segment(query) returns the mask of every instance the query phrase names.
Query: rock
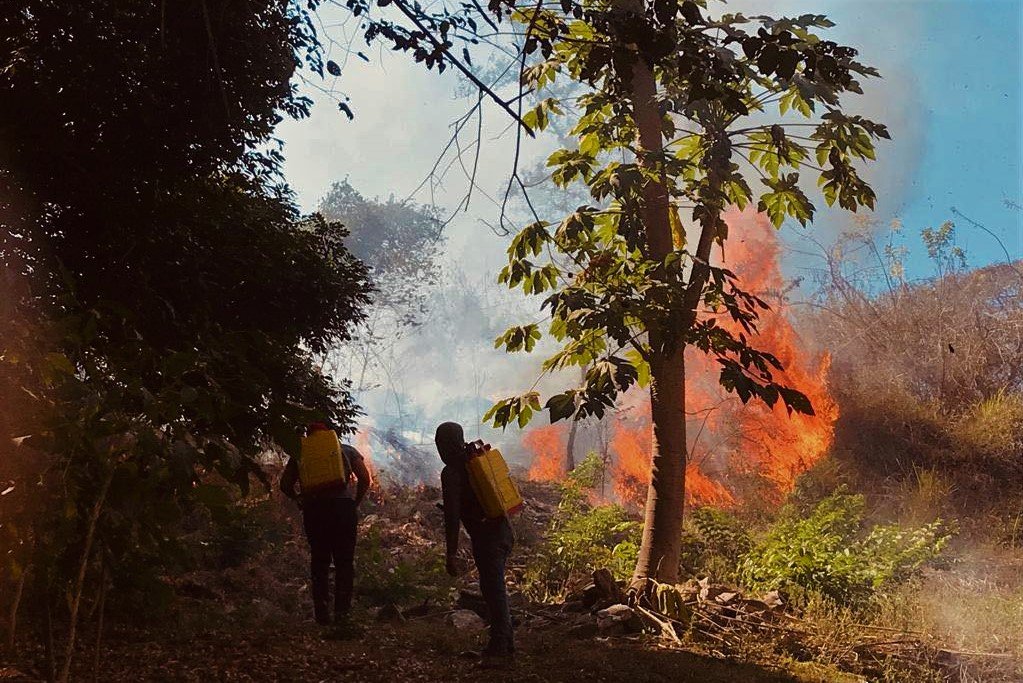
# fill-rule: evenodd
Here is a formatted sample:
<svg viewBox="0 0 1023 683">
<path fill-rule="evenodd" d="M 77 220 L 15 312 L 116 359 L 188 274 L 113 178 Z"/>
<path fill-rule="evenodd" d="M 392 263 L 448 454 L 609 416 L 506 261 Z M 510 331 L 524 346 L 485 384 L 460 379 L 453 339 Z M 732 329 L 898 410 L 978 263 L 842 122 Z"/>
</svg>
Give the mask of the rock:
<svg viewBox="0 0 1023 683">
<path fill-rule="evenodd" d="M 613 599 L 616 603 L 620 603 L 624 597 L 621 588 L 614 579 L 610 571 L 604 568 L 593 571 L 593 582 L 600 597 Z"/>
<path fill-rule="evenodd" d="M 459 609 L 448 616 L 448 623 L 453 626 L 456 630 L 463 631 L 479 631 L 485 628 L 486 624 L 482 618 L 475 612 L 471 610 Z"/>
<path fill-rule="evenodd" d="M 474 612 L 481 617 L 487 616 L 487 609 L 486 604 L 481 594 L 463 589 L 459 591 L 459 595 L 454 605 L 455 609 L 468 610 Z"/>
<path fill-rule="evenodd" d="M 711 584 L 709 578 L 705 577 L 699 581 L 700 590 L 699 597 L 699 601 L 714 601 L 720 595 L 730 592 L 728 587 L 722 584 Z"/>
<path fill-rule="evenodd" d="M 785 604 L 784 601 L 781 597 L 779 591 L 775 590 L 767 592 L 763 595 L 762 600 L 767 606 L 770 609 L 779 609 Z"/>
<path fill-rule="evenodd" d="M 583 604 L 588 608 L 593 607 L 603 597 L 608 597 L 603 595 L 600 589 L 594 584 L 590 584 L 581 591 L 581 599 Z"/>
<path fill-rule="evenodd" d="M 728 605 L 732 603 L 737 598 L 741 595 L 737 592 L 723 592 L 715 596 L 714 600 L 718 603 L 724 605 Z"/>
<path fill-rule="evenodd" d="M 407 621 L 406 617 L 398 606 L 393 603 L 390 603 L 380 608 L 376 616 L 376 620 L 380 622 L 397 623 L 401 623 Z"/>
<path fill-rule="evenodd" d="M 618 632 L 625 633 L 638 631 L 642 629 L 642 624 L 633 608 L 619 603 L 597 612 L 596 628 L 602 632 Z"/>
</svg>

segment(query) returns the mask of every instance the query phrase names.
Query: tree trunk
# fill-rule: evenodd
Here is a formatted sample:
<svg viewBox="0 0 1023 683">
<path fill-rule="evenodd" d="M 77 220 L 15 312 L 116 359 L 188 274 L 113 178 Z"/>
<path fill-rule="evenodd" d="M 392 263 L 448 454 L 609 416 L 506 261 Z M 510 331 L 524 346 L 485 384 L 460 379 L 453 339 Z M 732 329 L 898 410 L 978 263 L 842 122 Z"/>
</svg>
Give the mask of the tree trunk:
<svg viewBox="0 0 1023 683">
<path fill-rule="evenodd" d="M 566 447 L 566 465 L 565 470 L 567 474 L 573 471 L 576 465 L 574 454 L 575 443 L 578 425 L 578 420 L 573 420 L 571 424 Z"/>
<path fill-rule="evenodd" d="M 112 467 L 105 478 L 89 519 L 80 563 L 70 604 L 69 629 L 63 666 L 59 678 L 60 683 L 67 683 L 70 678 L 71 669 L 76 641 L 79 612 L 87 572 L 92 553 L 92 546 L 99 518 L 116 469 Z"/>
<path fill-rule="evenodd" d="M 650 482 L 646 505 L 642 543 L 634 575 L 634 586 L 642 587 L 648 579 L 671 583 L 677 581 L 685 496 L 686 440 L 684 413 L 685 391 L 684 346 L 676 342 L 680 330 L 651 330 L 648 335 L 651 348 L 651 404 L 654 435 Z M 642 167 L 653 168 L 663 153 L 662 116 L 656 101 L 657 83 L 651 67 L 637 54 L 630 84 L 630 97 L 638 140 L 637 163 Z M 675 248 L 670 225 L 668 193 L 664 181 L 648 180 L 643 189 L 643 220 L 646 236 L 646 255 L 656 261 L 663 261 Z M 642 2 L 638 0 L 621 0 L 620 6 L 629 11 L 642 12 Z"/>
<path fill-rule="evenodd" d="M 654 434 L 650 484 L 648 490 L 641 547 L 634 575 L 634 583 L 643 583 L 648 578 L 664 583 L 677 582 L 681 544 L 685 496 L 686 448 L 684 349 L 679 349 L 652 363 L 651 408 Z"/>
</svg>

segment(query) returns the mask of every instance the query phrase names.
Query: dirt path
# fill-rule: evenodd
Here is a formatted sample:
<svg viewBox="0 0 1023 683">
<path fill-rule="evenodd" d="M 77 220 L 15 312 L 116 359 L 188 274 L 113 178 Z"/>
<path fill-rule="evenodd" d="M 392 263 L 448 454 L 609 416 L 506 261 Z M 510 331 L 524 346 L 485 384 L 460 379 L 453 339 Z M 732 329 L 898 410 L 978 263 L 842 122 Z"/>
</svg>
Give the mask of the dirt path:
<svg viewBox="0 0 1023 683">
<path fill-rule="evenodd" d="M 137 631 L 110 634 L 98 672 L 92 671 L 92 651 L 81 652 L 74 680 L 114 682 L 165 681 L 172 682 L 230 682 L 411 681 L 516 681 L 563 681 L 575 683 L 606 681 L 701 683 L 797 681 L 790 675 L 747 664 L 732 663 L 683 651 L 659 649 L 649 641 L 621 639 L 607 640 L 579 640 L 554 629 L 520 633 L 518 658 L 509 671 L 480 671 L 474 661 L 458 654 L 479 645 L 479 637 L 458 632 L 438 618 L 395 625 L 367 624 L 364 633 L 341 640 L 325 639 L 323 630 L 303 621 L 268 623 L 251 629 L 243 624 L 220 624 L 206 631 L 191 626 L 178 632 L 163 629 L 152 633 Z"/>
</svg>

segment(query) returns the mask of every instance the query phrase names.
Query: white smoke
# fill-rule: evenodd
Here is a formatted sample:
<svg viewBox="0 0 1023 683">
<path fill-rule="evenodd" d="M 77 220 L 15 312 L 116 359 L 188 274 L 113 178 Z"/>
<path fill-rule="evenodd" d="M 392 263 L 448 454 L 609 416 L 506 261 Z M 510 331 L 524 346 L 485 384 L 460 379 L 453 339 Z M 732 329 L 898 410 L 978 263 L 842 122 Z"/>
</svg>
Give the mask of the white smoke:
<svg viewBox="0 0 1023 683">
<path fill-rule="evenodd" d="M 451 212 L 442 261 L 444 276 L 431 295 L 430 309 L 421 327 L 389 349 L 387 367 L 358 398 L 367 413 L 365 423 L 379 430 L 395 428 L 412 444 L 431 445 L 434 426 L 445 419 L 462 422 L 469 437 L 481 436 L 515 454 L 520 436 L 513 428 L 506 434 L 488 429 L 479 420 L 493 400 L 526 391 L 535 383 L 546 345 L 529 354 L 508 354 L 493 348 L 493 339 L 509 325 L 542 319 L 538 299 L 528 300 L 496 283 L 496 274 L 504 262 L 508 238 L 498 236 L 488 226 L 496 224 L 515 149 L 515 132 L 506 114 L 485 102 L 478 160 L 472 145 L 477 119 L 470 118 L 459 159 L 454 146 L 442 157 L 452 133 L 451 123 L 462 117 L 476 101 L 453 95 L 459 80 L 450 73 L 427 72 L 403 54 L 353 45 L 353 50 L 364 49 L 370 61 L 348 58 L 334 87 L 350 94 L 355 119 L 349 122 L 328 98 L 313 94 L 318 103 L 310 120 L 283 123 L 279 131 L 286 144 L 286 175 L 304 209 L 313 210 L 332 182 L 346 176 L 365 196 L 415 195 L 416 201 L 435 203 Z M 879 160 L 866 174 L 878 191 L 880 216 L 896 215 L 920 156 L 919 93 L 910 68 L 911 49 L 927 4 L 807 0 L 745 1 L 727 4 L 727 10 L 777 15 L 813 12 L 831 15 L 839 26 L 829 32 L 831 39 L 860 48 L 862 61 L 880 68 L 885 79 L 866 84 L 866 95 L 850 103 L 852 110 L 888 124 L 896 141 L 879 149 Z M 530 168 L 550 150 L 551 141 L 523 139 L 519 168 Z M 846 224 L 835 212 L 821 211 L 817 229 Z M 547 378 L 538 387 L 542 392 L 566 386 L 570 378 Z M 476 186 L 468 210 L 462 206 L 474 168 Z M 534 418 L 546 424 L 545 415 Z"/>
</svg>

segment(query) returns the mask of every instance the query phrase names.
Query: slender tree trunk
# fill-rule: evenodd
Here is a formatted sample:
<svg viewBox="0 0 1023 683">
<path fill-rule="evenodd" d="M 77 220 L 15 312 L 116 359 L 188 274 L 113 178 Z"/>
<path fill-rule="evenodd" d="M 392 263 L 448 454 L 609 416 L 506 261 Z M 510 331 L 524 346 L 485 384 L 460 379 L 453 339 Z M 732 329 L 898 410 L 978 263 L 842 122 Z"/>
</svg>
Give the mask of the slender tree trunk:
<svg viewBox="0 0 1023 683">
<path fill-rule="evenodd" d="M 67 683 L 70 678 L 70 673 L 77 633 L 78 616 L 88 567 L 92 554 L 92 546 L 98 522 L 113 476 L 113 466 L 105 478 L 90 516 L 77 577 L 70 607 L 69 626 L 64 662 L 59 679 L 60 683 Z"/>
<path fill-rule="evenodd" d="M 679 349 L 652 363 L 651 404 L 654 437 L 650 484 L 648 490 L 641 548 L 634 576 L 634 583 L 641 584 L 648 578 L 664 583 L 677 582 L 681 545 L 685 495 L 686 447 L 684 349 Z"/>
<path fill-rule="evenodd" d="M 642 542 L 634 575 L 634 586 L 644 587 L 648 578 L 669 583 L 677 580 L 685 497 L 686 439 L 684 413 L 685 389 L 684 346 L 676 341 L 681 330 L 652 330 L 648 334 L 651 350 L 651 404 L 654 435 L 650 485 L 648 489 Z M 638 165 L 654 169 L 663 152 L 662 117 L 656 100 L 657 84 L 652 68 L 637 55 L 630 84 L 630 98 L 638 135 Z M 668 192 L 664 181 L 648 180 L 643 189 L 643 220 L 647 242 L 647 257 L 662 262 L 675 248 L 670 225 Z M 632 12 L 642 12 L 642 0 L 621 0 L 620 6 Z"/>
<path fill-rule="evenodd" d="M 14 651 L 16 638 L 17 618 L 26 578 L 27 570 L 23 570 L 17 582 L 9 614 L 8 631 L 8 649 L 12 654 Z"/>
<path fill-rule="evenodd" d="M 573 471 L 576 465 L 574 454 L 575 444 L 578 426 L 578 420 L 573 420 L 571 424 L 566 447 L 566 473 Z"/>
</svg>

